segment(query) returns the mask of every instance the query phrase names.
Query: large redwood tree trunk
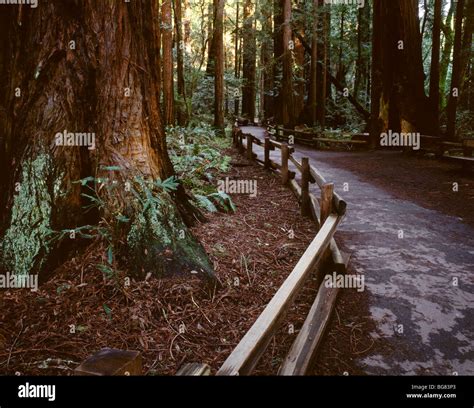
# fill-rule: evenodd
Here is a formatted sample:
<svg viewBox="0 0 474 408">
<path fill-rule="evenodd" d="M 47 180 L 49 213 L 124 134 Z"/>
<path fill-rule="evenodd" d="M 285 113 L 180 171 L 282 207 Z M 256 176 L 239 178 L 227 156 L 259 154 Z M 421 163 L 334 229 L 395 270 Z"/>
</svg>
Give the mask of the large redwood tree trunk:
<svg viewBox="0 0 474 408">
<path fill-rule="evenodd" d="M 419 131 L 426 134 L 431 134 L 435 133 L 433 114 L 424 91 L 424 77 L 421 47 L 421 38 L 416 6 L 414 0 L 400 0 L 396 2 L 375 0 L 376 8 L 380 10 L 380 33 L 382 40 L 381 48 L 382 86 L 380 113 L 384 131 L 390 129 L 394 131 L 412 132 Z"/>
<path fill-rule="evenodd" d="M 151 180 L 166 179 L 174 173 L 167 151 L 164 129 L 159 102 L 160 89 L 159 26 L 157 1 L 114 2 L 91 0 L 72 2 L 44 0 L 37 9 L 12 6 L 1 12 L 0 37 L 10 39 L 0 51 L 0 110 L 2 158 L 10 171 L 1 179 L 2 203 L 5 209 L 2 213 L 0 236 L 0 267 L 16 274 L 43 273 L 54 266 L 59 254 L 77 242 L 60 232 L 75 230 L 87 224 L 101 223 L 109 226 L 111 248 L 118 258 L 126 258 L 128 270 L 138 275 L 196 271 L 210 275 L 212 271 L 204 250 L 189 233 L 171 196 L 161 188 L 151 184 Z M 80 133 L 89 132 L 95 134 L 95 149 L 76 146 L 57 146 L 55 134 L 63 131 Z M 93 202 L 100 203 L 95 213 L 85 212 L 84 205 L 92 204 L 84 192 L 93 197 Z M 77 182 L 88 177 L 83 184 Z"/>
</svg>

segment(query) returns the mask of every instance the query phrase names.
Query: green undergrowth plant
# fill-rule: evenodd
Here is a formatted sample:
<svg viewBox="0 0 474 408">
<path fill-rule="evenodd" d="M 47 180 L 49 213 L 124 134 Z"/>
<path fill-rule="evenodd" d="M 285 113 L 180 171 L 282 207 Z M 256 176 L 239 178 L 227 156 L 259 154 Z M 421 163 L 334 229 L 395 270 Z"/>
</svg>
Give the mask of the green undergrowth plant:
<svg viewBox="0 0 474 408">
<path fill-rule="evenodd" d="M 223 211 L 230 212 L 237 210 L 230 196 L 223 192 L 217 190 L 217 177 L 230 169 L 231 156 L 223 155 L 222 151 L 230 147 L 230 138 L 219 136 L 218 132 L 211 126 L 205 123 L 201 123 L 195 126 L 167 128 L 167 140 L 170 156 L 177 176 L 187 190 L 192 194 L 194 203 L 205 210 L 211 212 Z"/>
<path fill-rule="evenodd" d="M 117 279 L 117 273 L 118 267 L 117 256 L 120 249 L 117 244 L 122 241 L 124 230 L 129 245 L 133 245 L 135 233 L 142 228 L 141 220 L 148 222 L 158 215 L 158 210 L 164 204 L 160 193 L 168 193 L 176 191 L 179 184 L 175 176 L 162 180 L 146 180 L 141 177 L 134 177 L 126 188 L 130 197 L 130 202 L 133 202 L 133 219 L 123 213 L 128 210 L 119 206 L 113 209 L 108 208 L 99 191 L 105 187 L 107 194 L 112 194 L 114 189 L 118 188 L 119 184 L 106 177 L 99 178 L 89 177 L 76 181 L 75 184 L 81 184 L 83 190 L 81 194 L 87 203 L 83 206 L 86 211 L 94 209 L 98 210 L 100 214 L 108 214 L 107 218 L 103 216 L 96 225 L 85 225 L 70 229 L 64 229 L 59 231 L 49 230 L 47 242 L 49 248 L 59 244 L 67 239 L 83 239 L 103 243 L 105 247 L 103 262 L 96 265 L 97 269 L 108 279 Z M 157 238 L 162 239 L 168 245 L 173 243 L 158 234 Z M 106 168 L 110 171 L 120 171 L 120 168 Z M 164 231 L 160 232 L 165 235 Z"/>
</svg>

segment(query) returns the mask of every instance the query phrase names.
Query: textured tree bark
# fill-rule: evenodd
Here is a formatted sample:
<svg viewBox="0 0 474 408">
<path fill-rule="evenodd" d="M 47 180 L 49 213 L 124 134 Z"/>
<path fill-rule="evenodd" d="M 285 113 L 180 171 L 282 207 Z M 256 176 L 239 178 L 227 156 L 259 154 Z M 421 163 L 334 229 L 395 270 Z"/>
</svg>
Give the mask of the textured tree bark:
<svg viewBox="0 0 474 408">
<path fill-rule="evenodd" d="M 217 4 L 218 0 L 213 0 L 212 4 L 208 4 L 208 56 L 206 70 L 206 74 L 209 76 L 213 76 L 214 72 L 214 67 L 215 49 L 213 36 L 214 30 L 214 23 L 215 11 Z"/>
<path fill-rule="evenodd" d="M 223 132 L 224 128 L 224 52 L 223 33 L 224 31 L 223 20 L 225 0 L 218 0 L 215 11 L 216 13 L 214 21 L 214 32 L 213 39 L 215 50 L 214 92 L 214 125 L 219 131 Z"/>
<path fill-rule="evenodd" d="M 0 88 L 7 91 L 1 98 L 2 124 L 2 145 L 6 162 L 10 168 L 3 180 L 5 210 L 2 214 L 0 252 L 0 267 L 16 274 L 40 273 L 47 274 L 69 247 L 77 242 L 60 233 L 101 221 L 102 226 L 107 225 L 115 256 L 135 275 L 198 272 L 207 276 L 212 276 L 212 269 L 202 247 L 189 233 L 171 195 L 150 182 L 159 178 L 163 180 L 173 175 L 173 168 L 168 156 L 159 100 L 160 90 L 159 26 L 158 1 L 112 2 L 84 1 L 78 2 L 43 1 L 37 10 L 23 9 L 20 18 L 19 9 L 12 6 L 1 16 L 0 38 L 10 38 L 9 44 L 0 51 L 1 71 Z M 68 131 L 94 134 L 95 150 L 85 146 L 61 146 L 56 143 L 56 133 Z M 92 215 L 83 208 L 92 202 L 101 202 Z M 86 177 L 87 184 L 94 192 L 78 181 Z M 87 193 L 93 197 L 92 201 L 81 193 Z M 16 88 L 21 89 L 21 96 L 17 97 Z M 177 194 L 182 199 L 184 195 L 181 189 Z"/>
<path fill-rule="evenodd" d="M 456 7 L 455 30 L 453 57 L 453 63 L 451 85 L 447 109 L 447 128 L 446 135 L 449 140 L 456 140 L 456 119 L 457 107 L 460 94 L 462 67 L 462 26 L 464 15 L 464 10 L 465 0 L 459 0 Z"/>
<path fill-rule="evenodd" d="M 327 11 L 328 5 L 324 3 L 324 0 L 319 0 L 319 8 L 320 12 L 318 22 L 318 29 L 321 34 L 319 37 L 318 50 L 318 59 L 317 82 L 317 111 L 318 123 L 320 127 L 324 128 L 325 124 L 326 110 L 327 82 L 327 70 L 329 69 L 328 60 L 328 20 Z"/>
<path fill-rule="evenodd" d="M 181 0 L 173 0 L 175 21 L 176 39 L 177 59 L 177 93 L 179 97 L 179 102 L 177 105 L 177 121 L 180 126 L 186 125 L 188 121 L 188 114 L 186 93 L 184 75 L 184 54 L 186 42 L 183 38 L 182 8 Z"/>
<path fill-rule="evenodd" d="M 272 58 L 273 52 L 272 39 L 273 35 L 272 28 L 272 7 L 262 7 L 263 19 L 262 26 L 262 30 L 265 36 L 262 40 L 261 58 L 263 81 L 263 96 L 262 100 L 263 104 L 262 109 L 264 119 L 269 119 L 274 115 L 273 108 L 273 63 Z"/>
<path fill-rule="evenodd" d="M 283 25 L 282 29 L 283 39 L 282 84 L 282 115 L 281 119 L 284 126 L 291 128 L 295 125 L 294 91 L 293 90 L 293 61 L 292 50 L 294 46 L 292 39 L 291 17 L 292 15 L 291 0 L 283 0 Z"/>
<path fill-rule="evenodd" d="M 424 92 L 424 77 L 421 47 L 421 39 L 417 14 L 417 7 L 412 0 L 400 0 L 396 2 L 381 2 L 381 23 L 380 27 L 382 39 L 382 91 L 380 113 L 384 131 L 390 129 L 394 131 L 411 132 L 419 131 L 425 134 L 433 134 L 435 130 L 433 127 L 434 121 L 429 101 Z"/>
<path fill-rule="evenodd" d="M 430 83 L 430 95 L 429 95 L 431 106 L 433 110 L 435 123 L 434 124 L 437 136 L 439 134 L 440 124 L 439 120 L 440 112 L 440 53 L 441 18 L 442 16 L 442 0 L 435 0 L 434 9 L 434 16 L 432 36 L 432 51 L 431 60 Z"/>
<path fill-rule="evenodd" d="M 240 1 L 237 1 L 236 6 L 235 26 L 234 49 L 234 75 L 236 79 L 240 78 L 240 29 L 239 25 L 240 11 Z M 237 93 L 234 98 L 234 116 L 237 117 L 239 116 L 240 108 L 240 97 Z"/>
<path fill-rule="evenodd" d="M 313 0 L 312 27 L 311 54 L 310 88 L 309 97 L 310 102 L 311 122 L 314 127 L 317 122 L 317 78 L 318 56 L 318 0 Z"/>
<path fill-rule="evenodd" d="M 370 142 L 371 148 L 375 148 L 379 141 L 379 136 L 382 130 L 382 122 L 380 118 L 380 103 L 382 92 L 382 38 L 381 33 L 382 15 L 381 0 L 374 0 L 373 7 L 372 28 L 372 60 L 371 77 L 372 81 L 371 92 L 371 117 L 369 129 L 370 129 Z"/>
<path fill-rule="evenodd" d="M 273 45 L 274 63 L 273 67 L 274 99 L 273 97 L 274 103 L 275 123 L 282 124 L 283 108 L 282 80 L 283 64 L 282 66 L 283 56 L 283 13 L 283 0 L 273 0 L 273 21 L 274 25 L 273 40 Z"/>
<path fill-rule="evenodd" d="M 254 6 L 251 0 L 245 0 L 244 4 L 243 13 L 243 68 L 242 107 L 242 115 L 247 118 L 253 121 L 256 116 L 256 110 L 255 106 L 256 98 L 256 39 L 254 27 Z"/>
<path fill-rule="evenodd" d="M 358 10 L 358 34 L 357 38 L 358 50 L 358 54 L 356 64 L 356 71 L 354 85 L 354 96 L 359 100 L 363 101 L 363 103 L 367 108 L 369 97 L 367 89 L 369 89 L 370 71 L 370 55 L 368 51 L 370 44 L 370 7 L 368 3 L 366 5 Z M 361 92 L 365 92 L 362 98 L 361 96 Z"/>
<path fill-rule="evenodd" d="M 461 63 L 462 67 L 461 80 L 461 91 L 460 104 L 463 108 L 468 109 L 468 104 L 466 103 L 472 86 L 472 81 L 470 73 L 473 68 L 473 58 L 472 45 L 474 30 L 474 0 L 467 0 L 466 9 L 465 16 L 466 14 L 463 38 L 462 53 L 461 57 L 462 61 Z"/>
<path fill-rule="evenodd" d="M 451 62 L 451 57 L 454 39 L 453 38 L 453 34 L 452 25 L 456 2 L 455 0 L 451 0 L 451 4 L 444 24 L 442 24 L 442 31 L 444 35 L 444 42 L 442 54 L 441 58 L 440 71 L 440 84 L 441 102 L 441 106 L 444 110 L 447 104 L 447 97 L 449 93 L 447 87 L 448 69 Z"/>
<path fill-rule="evenodd" d="M 164 121 L 165 125 L 174 125 L 174 90 L 173 67 L 173 35 L 172 12 L 172 0 L 163 0 L 161 8 L 162 46 L 162 51 L 163 55 L 162 62 L 162 68 L 163 72 L 162 76 L 163 80 L 163 107 Z"/>
<path fill-rule="evenodd" d="M 295 35 L 293 39 L 294 43 L 294 52 L 295 72 L 294 89 L 295 93 L 294 98 L 294 111 L 295 123 L 304 123 L 304 112 L 305 90 L 305 49 L 301 40 Z M 304 35 L 304 23 L 302 27 L 294 28 Z"/>
</svg>

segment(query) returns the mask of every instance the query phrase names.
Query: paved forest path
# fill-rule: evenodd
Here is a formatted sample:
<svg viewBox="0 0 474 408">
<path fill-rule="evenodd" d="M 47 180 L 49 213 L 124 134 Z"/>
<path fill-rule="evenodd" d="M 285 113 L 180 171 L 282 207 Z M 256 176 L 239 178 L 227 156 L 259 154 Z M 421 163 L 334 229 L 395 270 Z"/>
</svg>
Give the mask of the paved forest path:
<svg viewBox="0 0 474 408">
<path fill-rule="evenodd" d="M 457 218 L 435 211 L 424 208 L 410 201 L 399 199 L 383 189 L 360 179 L 357 174 L 331 165 L 331 158 L 341 153 L 315 150 L 301 146 L 296 146 L 294 156 L 299 160 L 305 156 L 310 158 L 310 163 L 317 167 L 329 182 L 334 182 L 336 191 L 348 202 L 348 212 L 336 235 L 343 248 L 352 254 L 351 260 L 352 270 L 365 276 L 365 286 L 368 293 L 371 315 L 377 327 L 372 337 L 383 337 L 394 351 L 388 355 L 373 353 L 357 362 L 367 374 L 409 375 L 418 374 L 453 375 L 474 375 L 474 229 Z M 242 131 L 263 139 L 267 132 L 262 128 L 247 125 Z M 280 150 L 271 151 L 272 160 L 280 163 Z M 263 149 L 256 145 L 254 151 L 263 159 Z M 315 195 L 320 196 L 319 187 L 312 185 Z M 344 191 L 344 183 L 349 187 L 349 191 Z M 399 238 L 399 231 L 403 231 L 403 238 Z"/>
</svg>

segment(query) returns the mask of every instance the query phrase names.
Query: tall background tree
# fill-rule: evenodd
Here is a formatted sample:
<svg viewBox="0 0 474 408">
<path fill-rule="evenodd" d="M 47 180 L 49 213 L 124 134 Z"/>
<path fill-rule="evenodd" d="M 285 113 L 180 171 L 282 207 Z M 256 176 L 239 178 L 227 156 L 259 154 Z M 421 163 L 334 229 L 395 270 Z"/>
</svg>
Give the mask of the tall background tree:
<svg viewBox="0 0 474 408">
<path fill-rule="evenodd" d="M 165 125 L 174 125 L 174 85 L 173 52 L 173 28 L 172 5 L 172 0 L 163 0 L 161 8 L 162 55 L 163 55 L 162 61 L 163 97 L 163 112 Z"/>
<path fill-rule="evenodd" d="M 215 60 L 214 62 L 215 66 L 214 75 L 215 79 L 214 84 L 214 126 L 222 131 L 223 131 L 225 125 L 224 122 L 224 69 L 224 44 L 223 40 L 224 22 L 224 12 L 225 0 L 217 0 L 215 8 L 214 28 L 213 41 L 213 45 L 215 48 L 214 56 Z"/>
<path fill-rule="evenodd" d="M 243 30 L 242 34 L 243 60 L 243 72 L 242 76 L 243 80 L 242 93 L 242 115 L 247 118 L 253 121 L 256 116 L 256 51 L 255 18 L 254 12 L 255 10 L 255 6 L 251 0 L 245 0 L 243 7 Z"/>
</svg>

